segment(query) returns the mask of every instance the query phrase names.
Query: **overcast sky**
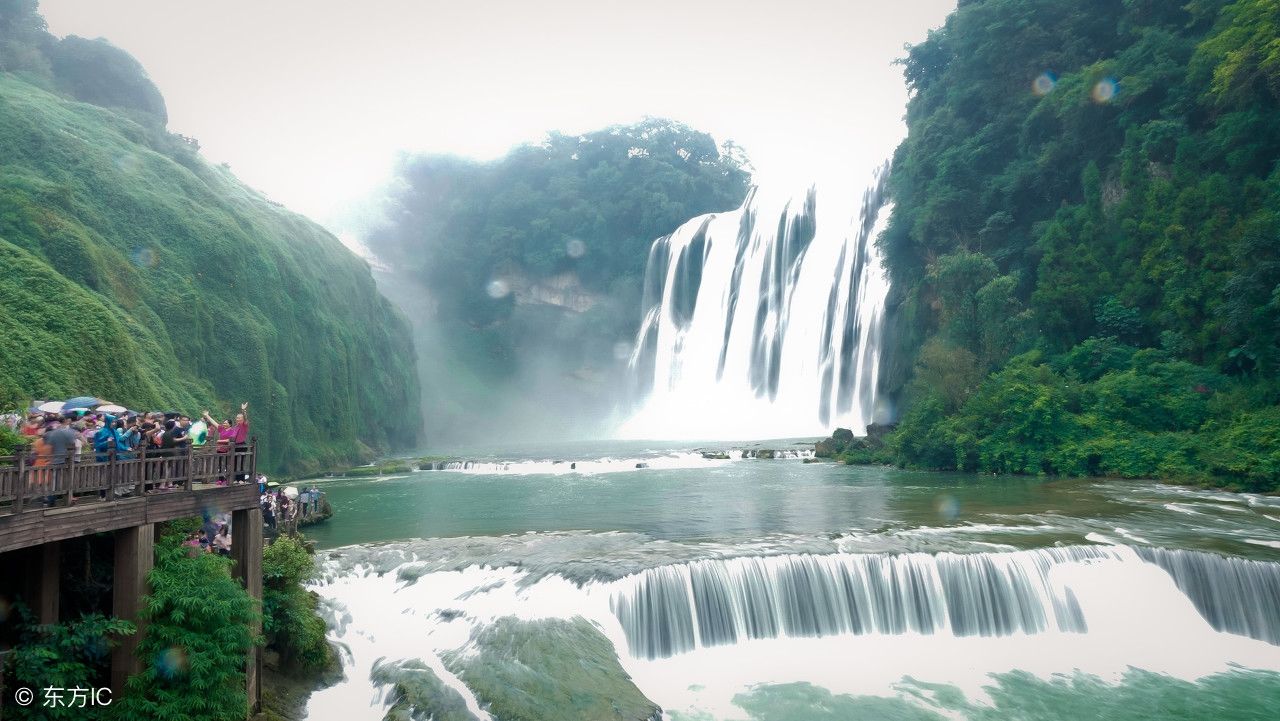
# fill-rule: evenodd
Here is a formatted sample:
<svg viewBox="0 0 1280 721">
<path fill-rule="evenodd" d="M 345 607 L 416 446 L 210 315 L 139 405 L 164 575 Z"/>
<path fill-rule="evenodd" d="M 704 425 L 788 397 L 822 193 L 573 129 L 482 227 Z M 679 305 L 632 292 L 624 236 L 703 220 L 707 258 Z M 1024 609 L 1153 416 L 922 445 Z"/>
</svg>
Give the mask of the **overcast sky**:
<svg viewBox="0 0 1280 721">
<path fill-rule="evenodd" d="M 388 180 L 398 151 L 450 152 L 480 158 L 495 158 L 516 144 L 537 140 L 549 129 L 578 132 L 652 115 L 674 118 L 744 146 L 764 179 L 790 183 L 847 174 L 859 177 L 888 156 L 902 135 L 905 95 L 899 68 L 889 65 L 907 43 L 920 41 L 954 7 L 954 0 L 733 0 L 367 0 L 363 2 L 290 0 L 41 0 L 51 33 L 105 38 L 137 56 L 166 97 L 172 131 L 197 137 L 207 158 L 229 164 L 239 177 L 285 204 L 341 231 L 353 206 Z"/>
</svg>

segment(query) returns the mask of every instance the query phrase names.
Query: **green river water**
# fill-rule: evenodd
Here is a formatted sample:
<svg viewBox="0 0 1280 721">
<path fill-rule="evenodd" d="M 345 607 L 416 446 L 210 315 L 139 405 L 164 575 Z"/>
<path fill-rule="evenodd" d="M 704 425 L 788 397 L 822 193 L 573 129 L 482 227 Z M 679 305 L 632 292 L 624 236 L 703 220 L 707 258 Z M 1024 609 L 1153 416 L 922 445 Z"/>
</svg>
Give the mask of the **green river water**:
<svg viewBox="0 0 1280 721">
<path fill-rule="evenodd" d="M 471 466 L 377 478 L 321 480 L 336 518 L 307 532 L 319 545 L 324 576 L 316 585 L 345 661 L 347 679 L 312 696 L 312 719 L 436 718 L 555 719 L 635 718 L 796 720 L 877 719 L 1274 719 L 1280 710 L 1280 499 L 1148 483 L 947 475 L 802 462 L 812 443 L 792 440 L 752 444 L 586 443 L 537 448 L 459 450 Z M 791 457 L 769 460 L 737 458 L 743 448 L 781 449 Z M 728 451 L 731 460 L 705 459 L 702 452 Z"/>
</svg>

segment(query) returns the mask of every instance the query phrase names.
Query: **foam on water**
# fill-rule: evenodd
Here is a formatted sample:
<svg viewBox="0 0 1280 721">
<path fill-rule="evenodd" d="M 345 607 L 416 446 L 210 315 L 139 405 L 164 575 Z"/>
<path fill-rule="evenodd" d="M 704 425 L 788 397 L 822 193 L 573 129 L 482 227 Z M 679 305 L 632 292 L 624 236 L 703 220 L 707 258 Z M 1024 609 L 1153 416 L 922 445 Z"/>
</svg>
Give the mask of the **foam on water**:
<svg viewBox="0 0 1280 721">
<path fill-rule="evenodd" d="M 1116 682 L 1133 666 L 1189 681 L 1236 668 L 1280 670 L 1278 648 L 1256 638 L 1280 639 L 1280 564 L 1223 557 L 1204 553 L 1121 546 L 1076 546 L 1001 553 L 787 555 L 705 560 L 653 568 L 613 581 L 572 582 L 552 573 L 531 579 L 525 569 L 476 566 L 421 575 L 412 569 L 424 561 L 390 548 L 395 564 L 343 566 L 337 551 L 326 562 L 328 579 L 316 586 L 330 615 L 331 638 L 345 647 L 346 680 L 312 696 L 309 719 L 381 719 L 387 698 L 369 678 L 375 664 L 420 658 L 442 681 L 459 692 L 475 717 L 486 719 L 480 700 L 440 661 L 443 654 L 472 653 L 472 632 L 508 615 L 528 621 L 582 616 L 613 642 L 624 668 L 642 692 L 668 711 L 707 713 L 718 719 L 743 718 L 733 696 L 765 683 L 810 683 L 837 693 L 891 695 L 903 677 L 953 685 L 980 699 L 991 674 L 1022 670 L 1044 678 L 1077 670 Z"/>
<path fill-rule="evenodd" d="M 650 469 L 701 469 L 721 467 L 733 461 L 755 460 L 756 449 L 728 449 L 721 451 L 695 451 L 617 458 L 610 457 L 579 460 L 523 460 L 501 461 L 477 460 L 451 460 L 434 462 L 431 470 L 479 475 L 563 475 L 574 474 L 587 475 L 628 472 Z M 771 449 L 775 460 L 813 458 L 813 449 Z"/>
</svg>

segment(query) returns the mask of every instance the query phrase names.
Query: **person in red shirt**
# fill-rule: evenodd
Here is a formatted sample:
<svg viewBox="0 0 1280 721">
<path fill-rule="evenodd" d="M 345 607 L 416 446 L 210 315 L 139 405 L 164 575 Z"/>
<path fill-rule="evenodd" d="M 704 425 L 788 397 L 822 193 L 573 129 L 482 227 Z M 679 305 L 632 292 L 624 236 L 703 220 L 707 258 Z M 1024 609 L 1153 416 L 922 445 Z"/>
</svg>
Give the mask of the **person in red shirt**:
<svg viewBox="0 0 1280 721">
<path fill-rule="evenodd" d="M 227 439 L 228 443 L 233 446 L 236 451 L 242 451 L 246 449 L 249 441 L 249 431 L 248 402 L 243 402 L 241 406 L 241 412 L 236 415 L 234 424 L 228 429 L 223 429 L 220 433 L 220 438 Z M 245 464 L 245 458 L 232 458 L 237 464 L 237 473 L 235 477 L 235 482 L 249 482 L 248 468 Z"/>
</svg>

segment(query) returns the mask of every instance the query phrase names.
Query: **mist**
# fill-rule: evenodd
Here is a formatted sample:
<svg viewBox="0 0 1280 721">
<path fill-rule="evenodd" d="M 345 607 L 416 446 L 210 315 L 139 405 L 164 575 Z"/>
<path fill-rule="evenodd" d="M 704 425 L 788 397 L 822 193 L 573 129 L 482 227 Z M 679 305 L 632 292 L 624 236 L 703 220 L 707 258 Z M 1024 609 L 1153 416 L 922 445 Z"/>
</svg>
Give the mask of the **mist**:
<svg viewBox="0 0 1280 721">
<path fill-rule="evenodd" d="M 377 210 L 363 236 L 380 287 L 413 324 L 422 389 L 426 444 L 429 448 L 493 442 L 530 442 L 611 437 L 626 411 L 627 363 L 642 316 L 641 292 L 650 245 L 691 217 L 734 210 L 741 204 L 750 183 L 749 162 L 739 148 L 675 121 L 651 119 L 579 135 L 549 134 L 541 143 L 522 146 L 498 161 L 485 163 L 443 155 L 404 155 L 394 179 L 373 203 Z"/>
</svg>

